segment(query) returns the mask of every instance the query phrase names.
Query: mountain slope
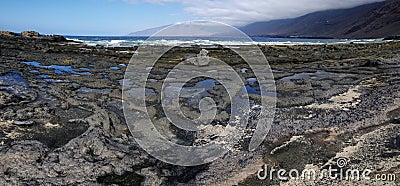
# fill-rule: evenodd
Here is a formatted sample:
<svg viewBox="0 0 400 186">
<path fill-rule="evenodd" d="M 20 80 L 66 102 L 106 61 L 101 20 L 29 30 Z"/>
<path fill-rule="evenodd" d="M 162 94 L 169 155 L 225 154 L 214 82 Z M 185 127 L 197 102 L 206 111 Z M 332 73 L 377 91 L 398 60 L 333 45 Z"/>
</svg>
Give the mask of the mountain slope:
<svg viewBox="0 0 400 186">
<path fill-rule="evenodd" d="M 155 27 L 157 28 L 152 28 L 140 31 L 134 32 L 127 35 L 131 36 L 150 36 L 158 32 L 163 29 L 168 27 L 169 26 L 171 25 L 163 25 L 165 26 Z"/>
<path fill-rule="evenodd" d="M 218 23 L 211 22 L 205 21 L 194 21 L 190 22 L 179 23 L 172 25 L 168 25 L 136 32 L 129 34 L 129 36 L 152 36 L 155 34 L 158 36 L 162 36 L 183 37 L 201 37 L 214 36 L 219 35 L 223 33 L 232 31 L 232 28 L 222 24 Z"/>
<path fill-rule="evenodd" d="M 347 9 L 331 10 L 323 11 L 312 13 L 296 18 L 253 23 L 243 27 L 240 29 L 249 35 L 254 36 L 276 36 L 287 37 L 291 36 L 302 37 L 318 37 L 341 38 L 380 38 L 400 34 L 400 1 L 396 0 L 388 0 L 390 1 L 369 4 Z"/>
<path fill-rule="evenodd" d="M 383 5 L 373 9 L 366 14 L 362 17 L 357 20 L 349 30 L 347 30 L 344 34 L 351 37 L 363 36 L 370 37 L 385 37 L 389 36 L 400 35 L 400 1 L 396 0 L 389 0 Z"/>
</svg>

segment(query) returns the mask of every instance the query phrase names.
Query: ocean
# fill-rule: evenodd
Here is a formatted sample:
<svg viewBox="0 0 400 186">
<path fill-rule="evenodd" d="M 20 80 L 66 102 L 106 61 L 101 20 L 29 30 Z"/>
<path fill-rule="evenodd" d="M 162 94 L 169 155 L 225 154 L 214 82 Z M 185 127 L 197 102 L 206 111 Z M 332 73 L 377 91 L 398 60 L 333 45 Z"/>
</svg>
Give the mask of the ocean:
<svg viewBox="0 0 400 186">
<path fill-rule="evenodd" d="M 202 45 L 250 45 L 254 44 L 267 45 L 310 45 L 323 44 L 346 43 L 362 43 L 379 42 L 383 42 L 383 39 L 314 39 L 292 38 L 281 38 L 259 37 L 251 37 L 251 40 L 247 38 L 243 39 L 234 38 L 228 37 L 161 37 L 157 38 L 153 37 L 149 39 L 149 37 L 118 36 L 64 36 L 68 39 L 85 43 L 92 46 L 100 45 L 110 47 L 124 47 L 135 46 L 143 44 L 156 45 L 181 46 Z"/>
</svg>

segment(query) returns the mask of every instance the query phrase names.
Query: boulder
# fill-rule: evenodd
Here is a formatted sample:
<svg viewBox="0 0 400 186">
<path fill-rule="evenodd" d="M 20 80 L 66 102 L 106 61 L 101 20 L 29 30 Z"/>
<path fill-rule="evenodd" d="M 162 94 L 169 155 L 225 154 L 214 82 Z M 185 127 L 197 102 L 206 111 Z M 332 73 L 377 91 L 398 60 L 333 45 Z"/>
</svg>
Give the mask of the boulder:
<svg viewBox="0 0 400 186">
<path fill-rule="evenodd" d="M 40 37 L 40 36 L 39 32 L 33 31 L 24 31 L 20 34 L 24 37 Z"/>
<path fill-rule="evenodd" d="M 58 35 L 51 35 L 47 36 L 43 37 L 43 38 L 54 42 L 58 42 L 67 41 L 67 40 L 64 36 Z"/>
<path fill-rule="evenodd" d="M 0 30 L 0 35 L 12 36 L 16 36 L 19 35 L 13 32 L 8 31 L 4 31 Z"/>
<path fill-rule="evenodd" d="M 35 31 L 25 31 L 21 33 L 21 36 L 25 37 L 29 37 L 38 38 L 51 41 L 55 42 L 59 42 L 66 41 L 68 40 L 63 36 L 59 35 L 40 35 L 40 33 Z"/>
</svg>

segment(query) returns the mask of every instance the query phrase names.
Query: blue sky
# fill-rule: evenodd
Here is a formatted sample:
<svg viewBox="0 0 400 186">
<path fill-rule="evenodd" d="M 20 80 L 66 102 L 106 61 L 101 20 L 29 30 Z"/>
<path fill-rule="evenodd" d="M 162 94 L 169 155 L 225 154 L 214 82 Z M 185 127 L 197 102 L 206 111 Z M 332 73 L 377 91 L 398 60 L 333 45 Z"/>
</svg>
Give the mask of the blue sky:
<svg viewBox="0 0 400 186">
<path fill-rule="evenodd" d="M 303 15 L 311 12 L 330 9 L 346 8 L 384 0 L 254 0 L 250 1 L 240 0 L 0 0 L 0 30 L 8 30 L 16 32 L 20 32 L 26 30 L 35 30 L 45 34 L 80 35 L 125 35 L 132 32 L 179 22 L 194 20 L 207 20 L 218 21 L 237 26 L 244 25 L 252 22 L 286 18 L 291 18 Z"/>
<path fill-rule="evenodd" d="M 177 22 L 196 19 L 184 11 L 181 3 L 162 3 L 164 4 L 142 2 L 130 3 L 124 1 L 112 0 L 11 0 L 2 0 L 0 3 L 0 30 L 8 30 L 18 32 L 25 30 L 36 30 L 42 33 L 47 33 L 77 35 L 125 35 L 131 32 L 144 29 Z"/>
</svg>

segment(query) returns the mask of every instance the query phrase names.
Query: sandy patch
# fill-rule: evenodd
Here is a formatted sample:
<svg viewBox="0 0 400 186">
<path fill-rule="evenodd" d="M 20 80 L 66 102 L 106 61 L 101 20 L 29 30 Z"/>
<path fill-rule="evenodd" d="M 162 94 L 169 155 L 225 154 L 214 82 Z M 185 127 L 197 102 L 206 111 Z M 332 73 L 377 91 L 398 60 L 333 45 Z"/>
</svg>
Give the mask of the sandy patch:
<svg viewBox="0 0 400 186">
<path fill-rule="evenodd" d="M 48 128 L 58 128 L 61 126 L 58 124 L 47 123 L 43 125 L 45 126 L 43 127 Z"/>
<path fill-rule="evenodd" d="M 351 88 L 346 92 L 330 98 L 328 103 L 320 104 L 315 103 L 310 105 L 305 106 L 305 108 L 310 108 L 329 109 L 348 110 L 351 108 L 355 107 L 360 101 L 358 98 L 362 95 L 361 94 L 359 90 L 361 86 L 357 86 L 352 88 Z"/>
<path fill-rule="evenodd" d="M 376 87 L 388 86 L 389 84 L 378 80 L 377 78 L 371 78 L 373 79 L 369 79 L 362 82 L 361 83 L 363 86 L 371 88 Z"/>
</svg>

